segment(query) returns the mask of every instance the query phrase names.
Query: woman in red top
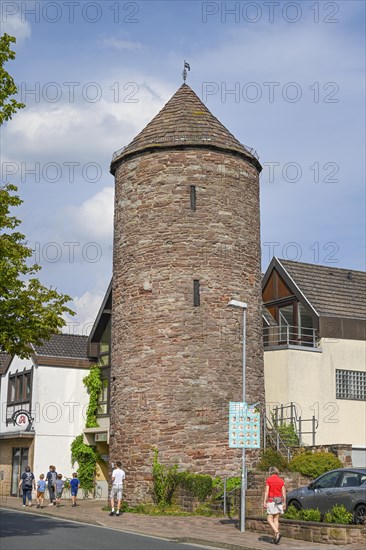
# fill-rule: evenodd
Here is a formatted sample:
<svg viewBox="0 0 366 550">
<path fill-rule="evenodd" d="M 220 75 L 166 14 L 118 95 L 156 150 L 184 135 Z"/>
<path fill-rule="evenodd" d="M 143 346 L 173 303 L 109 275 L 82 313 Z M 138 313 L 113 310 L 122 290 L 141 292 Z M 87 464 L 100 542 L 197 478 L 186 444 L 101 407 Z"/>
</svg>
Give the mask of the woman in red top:
<svg viewBox="0 0 366 550">
<path fill-rule="evenodd" d="M 270 477 L 266 478 L 266 486 L 263 506 L 267 511 L 267 520 L 275 535 L 273 540 L 274 544 L 279 544 L 281 538 L 281 534 L 279 531 L 279 516 L 283 513 L 286 508 L 286 494 L 284 481 L 279 476 L 279 470 L 275 467 L 270 467 L 269 470 Z"/>
</svg>

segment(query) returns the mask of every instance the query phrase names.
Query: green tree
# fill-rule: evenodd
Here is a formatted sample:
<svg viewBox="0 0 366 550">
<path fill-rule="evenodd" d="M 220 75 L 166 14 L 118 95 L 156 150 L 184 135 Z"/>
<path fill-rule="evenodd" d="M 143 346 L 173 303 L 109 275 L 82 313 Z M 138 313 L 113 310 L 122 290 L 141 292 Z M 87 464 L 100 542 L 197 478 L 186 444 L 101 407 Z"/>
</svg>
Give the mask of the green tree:
<svg viewBox="0 0 366 550">
<path fill-rule="evenodd" d="M 28 265 L 29 259 L 32 255 L 32 249 L 26 245 L 25 236 L 16 229 L 22 222 L 15 216 L 11 215 L 10 209 L 18 206 L 23 202 L 16 193 L 18 187 L 6 182 L 0 189 L 0 351 L 18 355 L 23 358 L 32 355 L 31 344 L 39 345 L 61 329 L 65 322 L 62 316 L 64 312 L 75 315 L 65 304 L 72 299 L 68 296 L 60 294 L 54 289 L 43 286 L 37 278 L 33 277 L 41 268 L 36 264 Z M 4 68 L 4 64 L 8 61 L 15 58 L 15 54 L 10 48 L 11 43 L 15 42 L 15 38 L 5 34 L 0 39 L 0 125 L 12 118 L 18 109 L 23 108 L 23 104 L 10 97 L 17 93 L 17 89 L 13 79 Z"/>
<path fill-rule="evenodd" d="M 0 126 L 3 122 L 12 118 L 12 115 L 16 113 L 18 109 L 25 108 L 24 104 L 11 97 L 17 93 L 17 88 L 11 75 L 4 69 L 4 65 L 7 61 L 15 59 L 15 52 L 10 49 L 11 43 L 16 41 L 15 38 L 5 33 L 4 35 L 0 37 Z"/>
</svg>

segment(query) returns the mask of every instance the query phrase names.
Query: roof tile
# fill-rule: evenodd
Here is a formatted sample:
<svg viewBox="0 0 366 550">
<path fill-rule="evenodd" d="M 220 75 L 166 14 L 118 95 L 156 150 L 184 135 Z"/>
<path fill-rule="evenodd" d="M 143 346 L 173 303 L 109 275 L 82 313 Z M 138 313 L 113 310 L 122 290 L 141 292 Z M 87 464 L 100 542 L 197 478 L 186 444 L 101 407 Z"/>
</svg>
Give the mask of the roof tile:
<svg viewBox="0 0 366 550">
<path fill-rule="evenodd" d="M 191 88 L 187 84 L 183 84 L 161 110 L 139 134 L 121 151 L 116 153 L 110 168 L 113 174 L 117 163 L 129 155 L 147 149 L 187 145 L 219 147 L 242 154 L 258 168 L 262 169 L 256 157 L 256 153 L 242 145 L 221 123 L 207 108 Z"/>
<path fill-rule="evenodd" d="M 80 335 L 72 335 L 60 333 L 53 335 L 49 341 L 45 341 L 42 346 L 34 346 L 36 354 L 40 356 L 61 357 L 85 359 L 88 359 L 87 350 L 87 345 L 88 337 Z"/>
<path fill-rule="evenodd" d="M 366 319 L 366 273 L 361 271 L 305 263 L 279 259 L 279 261 L 307 299 L 315 309 L 319 315 L 335 316 L 347 318 L 360 319 Z"/>
</svg>

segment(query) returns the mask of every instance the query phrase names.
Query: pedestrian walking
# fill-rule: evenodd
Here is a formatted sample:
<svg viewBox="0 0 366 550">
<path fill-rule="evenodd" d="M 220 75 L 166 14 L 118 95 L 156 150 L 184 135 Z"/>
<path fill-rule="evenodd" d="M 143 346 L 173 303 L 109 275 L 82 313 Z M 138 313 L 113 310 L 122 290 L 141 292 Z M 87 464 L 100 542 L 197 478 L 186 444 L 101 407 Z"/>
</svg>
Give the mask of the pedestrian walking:
<svg viewBox="0 0 366 550">
<path fill-rule="evenodd" d="M 46 477 L 49 494 L 50 502 L 49 506 L 56 505 L 55 495 L 55 491 L 57 476 L 56 468 L 54 465 L 50 465 L 49 468 L 49 472 L 48 472 Z"/>
<path fill-rule="evenodd" d="M 110 516 L 115 516 L 113 515 L 120 516 L 120 511 L 122 498 L 123 488 L 123 482 L 125 478 L 125 473 L 120 466 L 122 466 L 120 461 L 116 461 L 116 469 L 113 470 L 112 475 L 112 486 L 110 495 L 111 509 Z M 115 512 L 115 497 L 117 500 L 117 506 Z"/>
<path fill-rule="evenodd" d="M 76 507 L 76 502 L 78 490 L 80 487 L 80 481 L 77 476 L 79 475 L 75 472 L 71 475 L 73 476 L 71 480 L 70 481 L 70 489 L 71 493 L 72 507 Z"/>
<path fill-rule="evenodd" d="M 31 471 L 30 466 L 26 466 L 25 470 L 22 474 L 20 478 L 19 485 L 19 490 L 21 487 L 22 491 L 23 502 L 22 506 L 25 507 L 27 499 L 29 506 L 32 506 L 32 488 L 35 489 L 35 479 L 34 475 Z"/>
<path fill-rule="evenodd" d="M 274 534 L 273 544 L 279 544 L 282 535 L 279 530 L 279 518 L 281 514 L 283 514 L 286 508 L 286 499 L 285 484 L 283 479 L 279 477 L 279 470 L 275 467 L 269 467 L 269 476 L 266 480 L 265 494 L 263 506 L 267 511 L 267 520 Z"/>
<path fill-rule="evenodd" d="M 62 495 L 64 484 L 64 483 L 62 480 L 62 474 L 58 474 L 57 477 L 55 485 L 56 499 L 56 504 L 59 508 Z"/>
<path fill-rule="evenodd" d="M 38 482 L 37 480 L 37 496 L 36 494 L 37 508 L 42 508 L 42 507 L 44 500 L 44 495 L 46 486 L 46 482 L 44 478 L 44 474 L 40 474 Z"/>
</svg>

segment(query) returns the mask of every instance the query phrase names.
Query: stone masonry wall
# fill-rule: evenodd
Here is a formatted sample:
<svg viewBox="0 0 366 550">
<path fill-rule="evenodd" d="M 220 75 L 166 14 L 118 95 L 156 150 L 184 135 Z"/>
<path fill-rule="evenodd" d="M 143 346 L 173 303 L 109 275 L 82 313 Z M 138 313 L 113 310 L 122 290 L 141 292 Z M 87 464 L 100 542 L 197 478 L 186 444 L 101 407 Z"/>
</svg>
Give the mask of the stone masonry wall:
<svg viewBox="0 0 366 550">
<path fill-rule="evenodd" d="M 242 310 L 226 307 L 231 298 L 247 301 L 247 402 L 264 402 L 261 297 L 259 186 L 257 170 L 238 155 L 205 149 L 187 148 L 146 153 L 125 159 L 116 171 L 112 336 L 110 461 L 121 460 L 126 471 L 126 499 L 132 503 L 148 500 L 154 447 L 158 448 L 160 461 L 168 466 L 177 463 L 179 467 L 193 472 L 224 476 L 239 469 L 241 451 L 228 448 L 227 415 L 229 401 L 241 401 L 242 381 Z M 200 307 L 193 307 L 193 279 L 200 280 Z M 190 195 L 192 185 L 196 186 L 197 211 L 191 210 Z"/>
<path fill-rule="evenodd" d="M 317 543 L 341 545 L 348 544 L 360 544 L 365 540 L 366 530 L 363 526 L 351 525 L 328 524 L 313 522 L 308 522 L 280 519 L 280 529 L 283 536 L 298 540 L 304 540 L 310 542 Z M 270 529 L 266 520 L 258 517 L 246 517 L 246 528 L 253 531 L 270 534 Z"/>
</svg>

